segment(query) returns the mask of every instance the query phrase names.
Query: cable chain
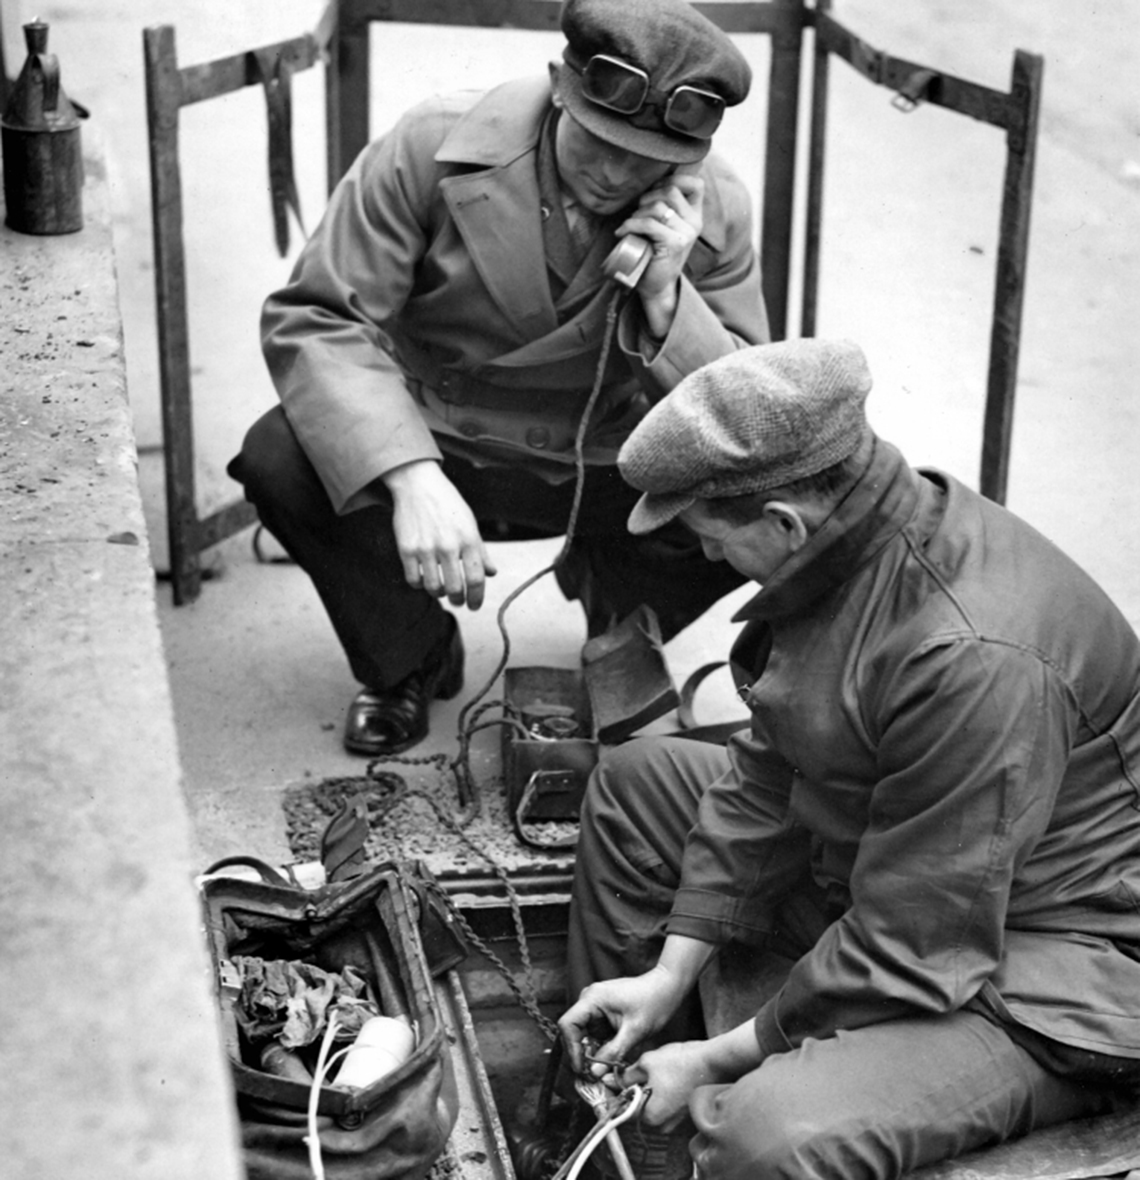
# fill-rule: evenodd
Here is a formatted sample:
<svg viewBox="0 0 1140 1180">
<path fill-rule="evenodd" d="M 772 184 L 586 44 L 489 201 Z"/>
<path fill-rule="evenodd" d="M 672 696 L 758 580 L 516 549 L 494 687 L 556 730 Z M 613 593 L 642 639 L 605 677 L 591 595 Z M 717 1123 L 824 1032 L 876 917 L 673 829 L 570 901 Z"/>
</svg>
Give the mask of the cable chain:
<svg viewBox="0 0 1140 1180">
<path fill-rule="evenodd" d="M 503 641 L 503 650 L 497 667 L 485 686 L 463 706 L 459 714 L 458 755 L 449 762 L 443 753 L 424 756 L 391 755 L 371 760 L 365 773 L 370 776 L 378 764 L 437 765 L 442 775 L 449 768 L 454 776 L 461 801 L 466 793 L 470 801 L 457 821 L 445 813 L 435 799 L 420 788 L 406 788 L 403 794 L 397 791 L 380 816 L 386 815 L 404 800 L 418 796 L 431 806 L 441 823 L 488 863 L 505 888 L 516 933 L 527 993 L 518 984 L 509 968 L 478 936 L 450 898 L 438 885 L 428 882 L 474 945 L 496 966 L 521 1005 L 553 1044 L 559 1038 L 558 1026 L 539 1010 L 532 962 L 517 894 L 505 870 L 463 830 L 482 809 L 477 785 L 470 766 L 470 741 L 476 731 L 494 724 L 517 725 L 517 718 L 506 716 L 500 721 L 477 727 L 476 723 L 485 712 L 497 706 L 506 713 L 505 701 L 482 701 L 509 662 L 511 646 L 504 615 L 512 602 L 542 576 L 555 570 L 565 557 L 574 538 L 584 487 L 585 466 L 584 451 L 585 437 L 592 413 L 601 393 L 609 355 L 616 332 L 618 313 L 627 293 L 619 285 L 610 298 L 606 312 L 606 325 L 592 389 L 580 418 L 575 440 L 576 479 L 574 496 L 562 546 L 551 565 L 527 579 L 510 594 L 498 609 L 497 621 Z"/>
<path fill-rule="evenodd" d="M 529 1014 L 550 1042 L 556 1042 L 559 1036 L 558 1025 L 542 1012 L 537 1001 L 537 990 L 534 984 L 533 969 L 525 949 L 526 937 L 516 924 L 520 950 L 520 957 L 524 957 L 524 974 L 529 994 L 523 990 L 506 964 L 474 930 L 452 898 L 435 881 L 427 881 L 426 885 L 443 903 L 460 927 L 467 939 L 497 968 L 521 1007 Z"/>
<path fill-rule="evenodd" d="M 421 788 L 405 786 L 399 788 L 376 818 L 378 820 L 389 814 L 400 804 L 412 798 L 420 798 L 431 807 L 440 823 L 487 863 L 501 882 L 506 893 L 515 931 L 526 987 L 525 992 L 507 965 L 472 928 L 449 894 L 436 882 L 429 879 L 424 883 L 441 901 L 469 940 L 498 970 L 522 1007 L 553 1044 L 559 1037 L 558 1025 L 539 1010 L 533 965 L 518 896 L 506 870 L 483 848 L 464 831 L 462 826 L 444 811 L 436 799 Z M 420 761 L 433 761 L 445 756 L 435 755 Z M 369 764 L 367 773 L 370 777 L 376 762 Z"/>
</svg>

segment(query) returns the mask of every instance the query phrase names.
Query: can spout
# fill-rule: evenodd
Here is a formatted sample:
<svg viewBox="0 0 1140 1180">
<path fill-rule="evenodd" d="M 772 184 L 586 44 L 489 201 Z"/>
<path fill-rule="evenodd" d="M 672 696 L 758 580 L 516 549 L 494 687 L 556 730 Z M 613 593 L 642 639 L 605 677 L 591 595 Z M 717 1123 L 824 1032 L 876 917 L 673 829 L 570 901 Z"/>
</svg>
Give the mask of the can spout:
<svg viewBox="0 0 1140 1180">
<path fill-rule="evenodd" d="M 37 18 L 23 26 L 26 46 L 28 54 L 42 54 L 47 52 L 49 25 Z"/>
<path fill-rule="evenodd" d="M 60 84 L 60 69 L 57 56 L 47 52 L 49 25 L 37 20 L 23 26 L 28 53 L 23 67 L 12 88 L 3 116 L 3 126 L 20 131 L 67 131 L 79 126 L 79 116 Z"/>
<path fill-rule="evenodd" d="M 60 68 L 56 56 L 47 52 L 49 25 L 38 19 L 23 25 L 28 55 L 13 86 L 1 119 L 6 224 L 18 232 L 34 234 L 63 234 L 83 229 L 82 195 L 83 176 L 79 115 L 60 85 Z"/>
</svg>

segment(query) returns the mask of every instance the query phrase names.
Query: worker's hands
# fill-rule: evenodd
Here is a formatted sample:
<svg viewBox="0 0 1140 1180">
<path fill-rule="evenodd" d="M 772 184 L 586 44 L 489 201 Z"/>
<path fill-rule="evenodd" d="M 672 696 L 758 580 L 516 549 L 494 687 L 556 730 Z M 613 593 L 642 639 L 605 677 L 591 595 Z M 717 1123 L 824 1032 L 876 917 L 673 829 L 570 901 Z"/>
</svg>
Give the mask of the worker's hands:
<svg viewBox="0 0 1140 1180">
<path fill-rule="evenodd" d="M 672 173 L 642 195 L 637 209 L 616 231 L 619 236 L 632 233 L 647 239 L 652 247 L 652 259 L 636 288 L 650 332 L 660 339 L 667 335 L 676 311 L 680 278 L 686 261 L 703 228 L 703 201 L 705 185 L 703 178 L 682 169 Z"/>
<path fill-rule="evenodd" d="M 689 1041 L 669 1043 L 645 1053 L 622 1073 L 621 1080 L 626 1085 L 638 1084 L 650 1090 L 650 1095 L 641 1115 L 643 1122 L 669 1130 L 684 1115 L 693 1092 L 698 1086 L 735 1080 L 717 1070 L 709 1050 L 710 1041 Z"/>
<path fill-rule="evenodd" d="M 631 1061 L 640 1043 L 664 1026 L 685 995 L 687 984 L 665 968 L 659 965 L 642 975 L 598 982 L 584 988 L 578 1000 L 560 1019 L 559 1024 L 574 1072 L 602 1076 L 609 1071 L 603 1065 L 587 1063 L 582 1043 L 584 1038 L 596 1035 L 597 1029 L 604 1027 L 615 1031 L 611 1039 L 603 1043 L 597 1051 L 596 1060 L 602 1062 Z"/>
<path fill-rule="evenodd" d="M 497 573 L 471 509 L 435 460 L 419 460 L 388 471 L 383 478 L 394 502 L 393 527 L 407 582 L 412 587 L 421 588 L 436 597 L 446 597 L 453 606 L 465 605 L 476 611 L 483 603 L 486 577 Z"/>
<path fill-rule="evenodd" d="M 624 1085 L 640 1084 L 650 1089 L 651 1094 L 642 1115 L 647 1123 L 668 1128 L 683 1114 L 695 1089 L 703 1085 L 733 1083 L 762 1064 L 763 1056 L 755 1033 L 754 1020 L 750 1017 L 734 1028 L 708 1040 L 669 1043 L 646 1052 L 622 1072 L 621 1080 Z"/>
</svg>

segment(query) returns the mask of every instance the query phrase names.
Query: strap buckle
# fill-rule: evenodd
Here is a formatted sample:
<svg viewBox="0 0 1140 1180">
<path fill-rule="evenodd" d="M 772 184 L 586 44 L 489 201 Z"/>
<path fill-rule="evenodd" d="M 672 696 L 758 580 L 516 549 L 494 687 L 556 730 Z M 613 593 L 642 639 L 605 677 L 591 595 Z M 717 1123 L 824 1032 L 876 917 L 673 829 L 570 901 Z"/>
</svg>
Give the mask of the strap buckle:
<svg viewBox="0 0 1140 1180">
<path fill-rule="evenodd" d="M 935 84 L 941 77 L 936 71 L 929 69 L 914 70 L 891 100 L 891 105 L 903 113 L 910 113 L 923 101 L 928 98 Z"/>
</svg>

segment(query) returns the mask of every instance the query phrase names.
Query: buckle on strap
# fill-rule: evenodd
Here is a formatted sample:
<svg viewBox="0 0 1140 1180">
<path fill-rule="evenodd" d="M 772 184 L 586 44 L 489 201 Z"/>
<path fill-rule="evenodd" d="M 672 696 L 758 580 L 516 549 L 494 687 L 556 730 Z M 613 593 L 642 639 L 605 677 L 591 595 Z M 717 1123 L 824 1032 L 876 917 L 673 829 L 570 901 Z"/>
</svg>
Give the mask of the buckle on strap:
<svg viewBox="0 0 1140 1180">
<path fill-rule="evenodd" d="M 940 81 L 941 75 L 930 69 L 918 69 L 911 73 L 903 85 L 891 100 L 891 105 L 904 113 L 909 113 L 928 97 L 935 84 Z"/>
</svg>

